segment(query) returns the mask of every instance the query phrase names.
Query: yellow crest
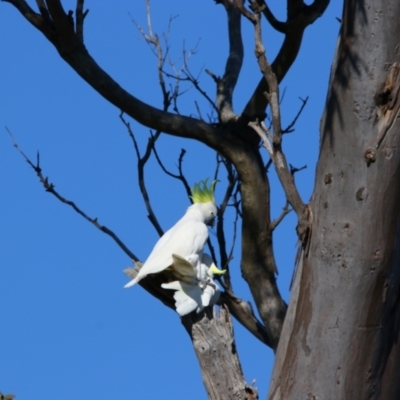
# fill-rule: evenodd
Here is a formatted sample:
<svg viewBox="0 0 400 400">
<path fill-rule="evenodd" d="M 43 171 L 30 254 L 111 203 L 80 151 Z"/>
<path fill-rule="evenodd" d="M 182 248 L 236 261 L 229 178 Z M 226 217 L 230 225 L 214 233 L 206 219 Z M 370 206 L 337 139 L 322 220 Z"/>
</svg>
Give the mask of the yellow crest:
<svg viewBox="0 0 400 400">
<path fill-rule="evenodd" d="M 191 197 L 194 203 L 206 203 L 210 202 L 215 203 L 214 194 L 215 185 L 219 181 L 215 180 L 214 180 L 208 188 L 207 184 L 208 178 L 205 180 L 195 184 L 193 188 L 191 189 L 192 195 Z"/>
</svg>

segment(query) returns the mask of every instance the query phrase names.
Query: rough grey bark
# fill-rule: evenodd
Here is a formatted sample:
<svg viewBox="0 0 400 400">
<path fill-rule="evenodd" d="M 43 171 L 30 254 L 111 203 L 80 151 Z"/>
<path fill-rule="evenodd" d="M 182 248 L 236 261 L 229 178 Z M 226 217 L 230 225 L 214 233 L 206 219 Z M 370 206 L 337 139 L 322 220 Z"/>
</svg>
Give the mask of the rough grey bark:
<svg viewBox="0 0 400 400">
<path fill-rule="evenodd" d="M 192 313 L 182 318 L 182 322 L 190 336 L 201 368 L 203 381 L 209 398 L 215 400 L 233 399 L 248 400 L 254 400 L 258 399 L 258 393 L 256 388 L 247 384 L 244 379 L 242 370 L 236 349 L 233 331 L 233 325 L 228 310 L 221 306 L 218 315 L 214 309 L 207 308 L 206 311 L 198 315 Z"/>
<path fill-rule="evenodd" d="M 302 270 L 295 279 L 300 293 L 290 302 L 288 314 L 293 316 L 284 324 L 268 399 L 400 399 L 400 349 L 398 344 L 400 312 L 400 125 L 397 118 L 400 107 L 399 80 L 400 5 L 398 1 L 369 1 L 353 0 L 345 2 L 340 40 L 333 69 L 325 111 L 321 126 L 321 145 L 311 209 L 313 217 L 312 236 L 308 255 L 303 257 Z"/>
</svg>

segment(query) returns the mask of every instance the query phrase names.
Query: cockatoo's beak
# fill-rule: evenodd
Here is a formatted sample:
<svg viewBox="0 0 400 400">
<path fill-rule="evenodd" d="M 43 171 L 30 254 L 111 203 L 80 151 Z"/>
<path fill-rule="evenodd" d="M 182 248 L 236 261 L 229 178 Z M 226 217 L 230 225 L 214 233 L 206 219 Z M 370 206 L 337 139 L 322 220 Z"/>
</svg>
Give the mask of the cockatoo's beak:
<svg viewBox="0 0 400 400">
<path fill-rule="evenodd" d="M 206 224 L 209 226 L 214 227 L 215 223 L 215 217 Z"/>
<path fill-rule="evenodd" d="M 216 267 L 214 263 L 213 263 L 209 269 L 208 272 L 209 270 L 209 272 L 212 276 L 217 275 L 222 275 L 226 273 L 226 270 L 221 270 Z"/>
</svg>

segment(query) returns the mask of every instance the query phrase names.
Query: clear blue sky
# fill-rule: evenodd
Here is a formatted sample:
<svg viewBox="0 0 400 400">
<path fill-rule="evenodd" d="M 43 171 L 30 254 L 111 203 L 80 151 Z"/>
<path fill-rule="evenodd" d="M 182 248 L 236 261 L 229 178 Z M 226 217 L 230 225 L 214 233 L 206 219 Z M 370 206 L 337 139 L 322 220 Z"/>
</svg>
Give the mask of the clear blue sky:
<svg viewBox="0 0 400 400">
<path fill-rule="evenodd" d="M 44 173 L 62 194 L 118 234 L 134 253 L 144 260 L 157 240 L 157 234 L 150 224 L 137 186 L 136 157 L 126 130 L 119 120 L 119 110 L 104 100 L 64 63 L 50 43 L 9 4 L 0 3 L 0 47 L 1 51 L 0 96 L 0 227 L 0 281 L 2 286 L 0 349 L 0 392 L 17 394 L 17 399 L 167 399 L 206 399 L 197 361 L 188 336 L 181 325 L 178 316 L 139 287 L 126 290 L 122 287 L 128 280 L 121 271 L 131 262 L 112 240 L 43 190 L 34 173 L 13 147 L 4 126 L 11 130 L 23 150 L 34 160 L 39 149 Z M 290 163 L 297 167 L 307 164 L 308 168 L 296 176 L 303 199 L 307 202 L 312 192 L 319 140 L 319 123 L 324 105 L 330 68 L 339 27 L 336 17 L 341 17 L 341 2 L 335 0 L 324 16 L 307 29 L 300 57 L 280 87 L 286 89 L 282 107 L 284 126 L 291 121 L 301 104 L 298 98 L 309 96 L 309 102 L 293 133 L 285 137 L 284 145 Z M 135 96 L 157 107 L 162 107 L 161 92 L 157 82 L 156 60 L 133 23 L 132 18 L 146 28 L 145 1 L 86 1 L 90 11 L 86 20 L 85 41 L 90 52 L 102 67 Z M 195 76 L 206 67 L 219 76 L 223 73 L 227 51 L 226 12 L 211 0 L 171 1 L 152 0 L 153 30 L 161 35 L 167 29 L 169 17 L 175 15 L 169 37 L 171 59 L 179 68 L 183 48 L 198 50 L 189 62 Z M 166 230 L 181 217 L 189 203 L 180 183 L 165 176 L 153 159 L 148 166 L 146 174 L 151 199 L 162 226 Z M 187 149 L 184 169 L 191 184 L 214 174 L 215 155 L 202 144 L 163 135 L 158 145 L 159 152 L 169 170 L 175 171 L 180 148 Z M 273 353 L 235 323 L 238 350 L 247 381 L 256 381 L 261 398 L 265 398 L 273 362 Z M 284 298 L 289 301 L 288 287 L 292 272 L 296 240 L 294 216 L 289 216 L 275 234 L 275 246 L 279 272 L 278 282 Z M 235 111 L 241 112 L 260 77 L 253 51 L 252 26 L 243 20 L 246 58 L 235 94 Z M 211 110 L 193 88 L 179 99 L 180 113 L 196 115 L 195 101 L 199 102 L 204 116 Z M 251 296 L 240 274 L 240 244 L 238 240 L 231 268 L 237 294 L 250 302 Z M 283 37 L 265 28 L 264 33 L 267 56 L 272 60 Z M 284 204 L 283 195 L 271 170 L 273 215 L 277 216 Z M 213 80 L 203 72 L 198 80 L 213 99 L 215 90 Z M 143 151 L 148 135 L 148 129 L 131 122 Z M 271 6 L 281 18 L 285 11 L 278 0 L 272 0 Z M 74 1 L 64 1 L 65 9 L 74 8 Z M 223 178 L 216 199 L 222 200 Z M 232 234 L 228 217 L 227 236 Z"/>
</svg>

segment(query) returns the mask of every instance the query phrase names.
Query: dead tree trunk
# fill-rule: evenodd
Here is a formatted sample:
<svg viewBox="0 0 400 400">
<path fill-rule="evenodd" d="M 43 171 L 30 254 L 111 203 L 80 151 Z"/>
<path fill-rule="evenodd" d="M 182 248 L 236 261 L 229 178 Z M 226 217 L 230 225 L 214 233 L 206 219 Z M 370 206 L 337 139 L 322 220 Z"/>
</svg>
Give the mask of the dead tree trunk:
<svg viewBox="0 0 400 400">
<path fill-rule="evenodd" d="M 400 299 L 400 123 L 397 118 L 400 107 L 400 44 L 400 3 L 396 1 L 374 1 L 348 0 L 345 4 L 339 43 L 333 67 L 326 107 L 321 127 L 321 140 L 320 155 L 317 167 L 315 189 L 311 203 L 313 219 L 311 243 L 296 279 L 298 286 L 298 298 L 291 300 L 278 349 L 277 358 L 268 399 L 400 399 L 400 348 L 399 343 Z"/>
</svg>

